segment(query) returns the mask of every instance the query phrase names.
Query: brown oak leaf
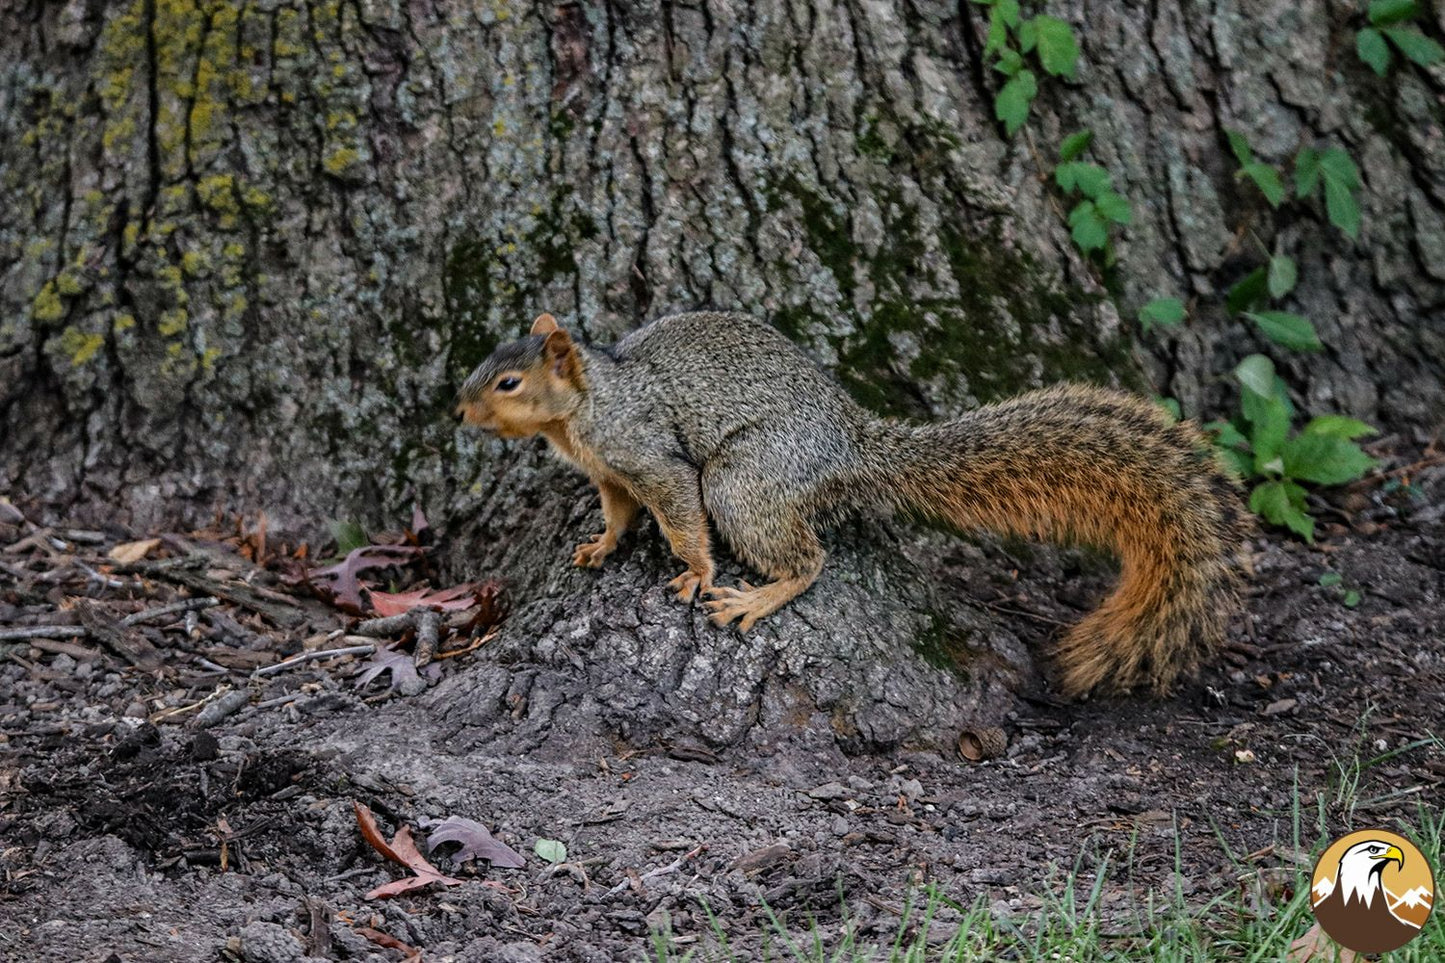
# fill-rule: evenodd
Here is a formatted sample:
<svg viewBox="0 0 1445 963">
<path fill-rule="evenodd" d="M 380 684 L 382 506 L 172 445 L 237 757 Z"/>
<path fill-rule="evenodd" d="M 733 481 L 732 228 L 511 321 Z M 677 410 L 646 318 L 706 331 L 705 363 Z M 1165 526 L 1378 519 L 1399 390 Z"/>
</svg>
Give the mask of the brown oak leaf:
<svg viewBox="0 0 1445 963">
<path fill-rule="evenodd" d="M 397 880 L 374 889 L 366 894 L 367 899 L 389 898 L 437 883 L 447 886 L 463 885 L 463 881 L 443 874 L 427 860 L 415 846 L 409 827 L 401 826 L 390 842 L 385 839 L 368 807 L 358 801 L 352 801 L 359 828 L 365 840 L 382 855 L 412 871 L 414 876 Z"/>
</svg>

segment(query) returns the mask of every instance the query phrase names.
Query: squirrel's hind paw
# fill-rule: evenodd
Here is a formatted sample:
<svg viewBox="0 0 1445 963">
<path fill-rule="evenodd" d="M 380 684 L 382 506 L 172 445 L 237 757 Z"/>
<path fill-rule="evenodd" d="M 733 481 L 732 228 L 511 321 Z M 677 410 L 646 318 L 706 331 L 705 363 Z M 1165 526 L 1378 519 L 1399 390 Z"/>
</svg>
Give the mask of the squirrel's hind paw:
<svg viewBox="0 0 1445 963">
<path fill-rule="evenodd" d="M 762 588 L 756 588 L 742 580 L 741 588 L 713 587 L 707 593 L 712 600 L 704 604 L 711 611 L 710 619 L 717 627 L 725 627 L 739 618 L 739 631 L 747 633 L 758 620 L 777 610 L 791 595 L 779 599 L 779 592 L 769 590 L 780 584 L 776 582 Z"/>
<path fill-rule="evenodd" d="M 573 564 L 579 567 L 600 568 L 605 558 L 615 550 L 617 543 L 617 539 L 604 532 L 592 536 L 589 542 L 582 543 L 577 546 L 574 553 Z"/>
</svg>

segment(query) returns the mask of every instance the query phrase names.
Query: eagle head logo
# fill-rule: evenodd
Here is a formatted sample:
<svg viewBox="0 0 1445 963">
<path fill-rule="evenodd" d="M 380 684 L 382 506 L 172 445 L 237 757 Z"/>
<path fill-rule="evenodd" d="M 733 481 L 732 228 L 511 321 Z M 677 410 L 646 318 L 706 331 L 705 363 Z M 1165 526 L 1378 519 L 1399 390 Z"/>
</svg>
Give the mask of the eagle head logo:
<svg viewBox="0 0 1445 963">
<path fill-rule="evenodd" d="M 1434 883 L 1424 856 L 1407 839 L 1381 830 L 1369 830 L 1348 835 L 1330 846 L 1315 868 L 1312 892 L 1312 908 L 1323 930 L 1340 945 L 1360 953 L 1375 954 L 1395 949 L 1417 936 L 1428 917 L 1433 903 Z"/>
</svg>

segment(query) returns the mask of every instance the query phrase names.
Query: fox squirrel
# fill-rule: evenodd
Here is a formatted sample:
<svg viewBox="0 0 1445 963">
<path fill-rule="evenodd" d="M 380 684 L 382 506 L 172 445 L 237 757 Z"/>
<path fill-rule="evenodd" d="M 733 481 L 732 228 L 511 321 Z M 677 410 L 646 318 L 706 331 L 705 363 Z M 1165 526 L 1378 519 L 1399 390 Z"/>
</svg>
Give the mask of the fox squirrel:
<svg viewBox="0 0 1445 963">
<path fill-rule="evenodd" d="M 1113 549 L 1122 558 L 1121 582 L 1113 594 L 1069 631 L 1056 650 L 1064 694 L 1076 696 L 1097 688 L 1128 690 L 1145 684 L 1158 694 L 1220 643 L 1233 597 L 1245 526 L 1236 488 L 1203 436 L 1190 424 L 1172 424 L 1153 403 L 1130 394 L 1082 385 L 1063 385 L 1027 393 L 941 423 L 910 424 L 876 418 L 857 405 L 781 333 L 743 314 L 700 312 L 663 317 L 606 348 L 580 346 L 546 313 L 535 321 L 530 336 L 498 347 L 466 380 L 456 405 L 457 418 L 508 439 L 542 434 L 561 456 L 585 472 L 600 491 L 606 530 L 575 548 L 574 564 L 598 568 L 645 505 L 687 569 L 669 583 L 683 602 L 705 594 L 713 623 L 748 629 L 812 585 L 826 556 L 813 521 L 839 510 L 871 506 L 920 512 L 956 526 L 1076 540 Z M 744 563 L 773 580 L 761 586 L 714 586 L 708 519 Z"/>
</svg>

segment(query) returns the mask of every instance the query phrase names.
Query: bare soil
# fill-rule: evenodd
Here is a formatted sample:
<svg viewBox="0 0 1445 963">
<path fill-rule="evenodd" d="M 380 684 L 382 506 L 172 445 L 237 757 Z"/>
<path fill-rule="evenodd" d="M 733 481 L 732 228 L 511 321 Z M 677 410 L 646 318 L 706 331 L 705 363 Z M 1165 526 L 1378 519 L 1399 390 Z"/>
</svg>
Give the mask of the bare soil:
<svg viewBox="0 0 1445 963">
<path fill-rule="evenodd" d="M 741 958 L 758 953 L 772 912 L 831 937 L 839 931 L 843 902 L 858 936 L 891 942 L 911 889 L 930 882 L 964 905 L 985 898 L 996 914 L 1024 921 L 1075 867 L 1086 881 L 1110 859 L 1103 909 L 1124 930 L 1144 894 L 1177 888 L 1201 900 L 1249 886 L 1268 896 L 1310 852 L 1322 811 L 1327 832 L 1416 818 L 1445 799 L 1441 696 L 1445 689 L 1445 466 L 1418 470 L 1407 487 L 1367 488 L 1324 506 L 1324 538 L 1314 547 L 1273 534 L 1258 537 L 1246 613 L 1221 661 L 1167 700 L 1125 699 L 1061 705 L 1040 689 L 1024 690 L 1004 722 L 1009 745 L 1001 757 L 971 765 L 946 746 L 846 753 L 828 732 L 722 747 L 656 737 L 641 744 L 553 727 L 526 746 L 468 724 L 468 677 L 526 672 L 525 662 L 476 652 L 439 661 L 433 686 L 414 696 L 354 684 L 362 659 L 322 660 L 252 681 L 248 671 L 327 641 L 349 619 L 316 600 L 287 603 L 262 593 L 120 634 L 153 645 L 160 661 L 142 669 L 102 631 L 66 640 L 0 642 L 0 959 L 29 961 L 404 960 L 413 947 L 427 960 L 604 961 L 645 958 L 651 929 L 669 926 L 681 949 L 710 945 L 709 909 Z M 89 597 L 108 620 L 196 593 L 147 570 L 78 568 L 128 533 L 76 533 L 12 522 L 1 531 L 0 628 L 76 621 L 76 599 Z M 477 819 L 528 859 L 524 870 L 434 859 L 464 884 L 377 902 L 364 894 L 406 873 L 362 841 L 352 801 L 368 804 L 388 832 L 454 815 Z M 1032 551 L 1019 573 L 1014 630 L 1037 647 L 1079 611 L 1079 556 Z M 281 584 L 197 537 L 164 541 L 159 556 L 202 547 L 217 554 L 203 576 L 220 585 L 279 592 Z M 251 695 L 238 711 L 203 729 L 192 706 L 227 684 Z M 527 729 L 556 708 L 516 700 L 515 730 Z M 551 867 L 532 851 L 538 838 L 565 842 L 566 863 Z M 297 617 L 283 628 L 256 610 L 264 599 Z M 1006 564 L 1014 548 L 988 547 L 989 557 Z M 1295 793 L 1306 822 L 1296 847 Z M 1084 562 L 1086 590 L 1104 585 Z M 1340 572 L 1341 585 L 1320 585 L 1324 572 Z"/>
</svg>

